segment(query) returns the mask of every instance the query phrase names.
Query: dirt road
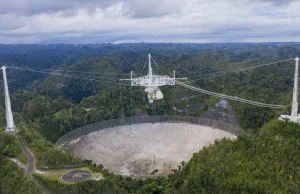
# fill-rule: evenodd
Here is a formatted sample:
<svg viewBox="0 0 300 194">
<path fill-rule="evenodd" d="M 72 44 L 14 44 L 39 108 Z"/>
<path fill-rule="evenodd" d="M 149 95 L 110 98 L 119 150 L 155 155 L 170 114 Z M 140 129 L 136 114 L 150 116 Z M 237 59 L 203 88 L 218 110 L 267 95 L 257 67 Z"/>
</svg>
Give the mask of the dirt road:
<svg viewBox="0 0 300 194">
<path fill-rule="evenodd" d="M 50 193 L 32 174 L 33 173 L 35 172 L 35 159 L 33 155 L 30 151 L 28 147 L 26 146 L 21 137 L 17 136 L 19 143 L 23 150 L 23 151 L 27 158 L 27 165 L 26 172 L 29 177 L 30 175 L 30 177 L 33 181 L 37 183 L 37 184 L 44 193 L 49 194 L 51 194 Z"/>
</svg>

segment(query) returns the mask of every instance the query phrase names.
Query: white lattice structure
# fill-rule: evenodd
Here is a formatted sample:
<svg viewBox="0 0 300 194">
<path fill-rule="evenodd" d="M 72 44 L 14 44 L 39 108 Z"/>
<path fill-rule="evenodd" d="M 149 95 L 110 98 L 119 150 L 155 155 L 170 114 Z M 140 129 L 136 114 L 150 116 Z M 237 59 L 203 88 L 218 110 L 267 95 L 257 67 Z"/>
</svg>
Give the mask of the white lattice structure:
<svg viewBox="0 0 300 194">
<path fill-rule="evenodd" d="M 167 76 L 153 75 L 152 76 L 148 75 L 143 77 L 133 78 L 131 81 L 131 85 L 134 86 L 140 86 L 155 87 L 169 85 L 175 85 L 175 79 Z"/>
<path fill-rule="evenodd" d="M 4 88 L 5 98 L 6 117 L 7 127 L 6 126 L 6 131 L 9 132 L 15 131 L 15 127 L 13 119 L 13 115 L 11 109 L 11 104 L 9 94 L 7 81 L 6 72 L 6 67 L 4 66 L 0 69 L 2 69 L 3 75 Z"/>
<path fill-rule="evenodd" d="M 295 60 L 295 71 L 294 80 L 293 97 L 291 112 L 291 115 L 281 115 L 279 119 L 282 120 L 288 120 L 288 121 L 300 123 L 300 114 L 298 114 L 298 71 L 299 59 L 298 56 Z"/>
<path fill-rule="evenodd" d="M 175 85 L 175 70 L 174 73 L 174 77 L 172 78 L 168 76 L 154 75 L 153 76 L 153 72 L 151 62 L 151 54 L 148 54 L 149 62 L 149 70 L 148 75 L 141 77 L 133 78 L 132 75 L 132 71 L 131 74 L 131 86 L 137 86 L 152 87 L 156 87 L 168 85 Z"/>
<path fill-rule="evenodd" d="M 133 78 L 133 73 L 131 70 L 131 79 L 120 79 L 120 81 L 127 80 L 127 81 L 131 81 L 131 86 L 140 86 L 145 87 L 145 92 L 147 92 L 148 93 L 147 98 L 148 98 L 148 102 L 151 103 L 156 100 L 161 100 L 163 99 L 163 95 L 159 88 L 157 87 L 169 85 L 174 85 L 176 84 L 176 80 L 175 75 L 175 70 L 173 73 L 173 77 L 170 77 L 166 75 L 153 75 L 153 72 L 151 62 L 151 54 L 148 54 L 149 61 L 148 65 L 149 69 L 148 75 L 141 77 Z M 187 79 L 185 78 L 178 78 L 180 79 Z"/>
</svg>

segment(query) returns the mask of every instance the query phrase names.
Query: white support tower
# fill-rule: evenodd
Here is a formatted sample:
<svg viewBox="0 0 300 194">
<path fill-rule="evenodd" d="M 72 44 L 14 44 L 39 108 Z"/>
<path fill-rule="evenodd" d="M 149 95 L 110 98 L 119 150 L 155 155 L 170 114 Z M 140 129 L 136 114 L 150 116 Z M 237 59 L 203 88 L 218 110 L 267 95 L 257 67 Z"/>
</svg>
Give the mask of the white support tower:
<svg viewBox="0 0 300 194">
<path fill-rule="evenodd" d="M 6 73 L 6 67 L 4 66 L 0 69 L 2 69 L 3 77 L 4 86 L 5 100 L 6 115 L 6 119 L 7 125 L 6 130 L 7 132 L 11 132 L 15 131 L 15 127 L 13 119 L 13 115 L 11 109 L 11 104 L 10 100 L 8 87 Z"/>
<path fill-rule="evenodd" d="M 298 113 L 298 73 L 299 59 L 298 56 L 295 60 L 295 70 L 294 81 L 293 96 L 291 112 L 291 115 L 281 115 L 279 119 L 282 120 L 287 120 L 293 122 L 300 123 L 300 115 Z"/>
<path fill-rule="evenodd" d="M 175 78 L 175 71 L 173 71 L 173 77 L 170 77 L 166 75 L 153 75 L 153 71 L 151 61 L 151 54 L 148 54 L 148 61 L 149 59 L 148 66 L 149 70 L 148 71 L 148 75 L 141 77 L 133 78 L 133 73 L 131 70 L 131 79 L 120 79 L 120 81 L 125 81 L 123 80 L 131 81 L 131 86 L 140 86 L 145 87 L 145 92 L 149 93 L 148 94 L 147 97 L 150 104 L 157 100 L 161 100 L 163 99 L 163 95 L 159 88 L 157 87 L 168 85 L 175 85 L 176 83 L 176 79 L 187 79 L 185 78 Z"/>
</svg>

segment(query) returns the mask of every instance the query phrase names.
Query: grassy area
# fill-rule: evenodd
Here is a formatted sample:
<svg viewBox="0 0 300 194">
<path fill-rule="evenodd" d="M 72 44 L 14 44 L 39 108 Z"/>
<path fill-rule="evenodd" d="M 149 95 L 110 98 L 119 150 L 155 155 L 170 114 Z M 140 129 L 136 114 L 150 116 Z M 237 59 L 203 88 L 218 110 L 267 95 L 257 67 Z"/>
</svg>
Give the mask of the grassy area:
<svg viewBox="0 0 300 194">
<path fill-rule="evenodd" d="M 68 183 L 61 180 L 61 177 L 66 173 L 70 171 L 77 170 L 85 170 L 90 171 L 90 169 L 86 167 L 83 167 L 79 168 L 64 169 L 50 170 L 46 170 L 42 172 L 45 173 L 40 175 L 45 176 L 46 176 L 46 177 L 54 180 L 58 180 L 59 182 L 68 184 L 72 184 L 73 183 Z M 94 173 L 91 178 L 89 179 L 94 179 Z"/>
<path fill-rule="evenodd" d="M 98 181 L 90 180 L 74 183 L 67 183 L 60 181 L 56 178 L 49 177 L 44 175 L 36 174 L 33 175 L 52 193 L 116 193 L 116 186 L 114 182 L 113 182 L 109 179 L 103 179 Z"/>
<path fill-rule="evenodd" d="M 27 163 L 27 159 L 26 155 L 22 152 L 20 152 L 14 156 L 22 163 L 26 165 Z"/>
<path fill-rule="evenodd" d="M 67 167 L 77 167 L 82 166 L 81 161 L 79 158 L 72 157 L 69 153 L 62 151 L 56 148 L 52 143 L 48 141 L 37 132 L 32 126 L 30 127 L 23 125 L 25 126 L 19 127 L 20 130 L 19 135 L 21 136 L 25 143 L 33 154 L 36 160 L 36 168 L 41 170 L 46 169 L 59 169 Z"/>
</svg>

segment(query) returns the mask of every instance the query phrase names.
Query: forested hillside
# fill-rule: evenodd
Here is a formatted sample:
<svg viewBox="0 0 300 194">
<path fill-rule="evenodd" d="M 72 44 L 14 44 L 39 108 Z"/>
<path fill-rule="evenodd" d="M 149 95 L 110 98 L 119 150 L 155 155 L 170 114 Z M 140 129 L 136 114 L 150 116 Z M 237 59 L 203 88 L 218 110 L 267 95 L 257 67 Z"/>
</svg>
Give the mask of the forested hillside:
<svg viewBox="0 0 300 194">
<path fill-rule="evenodd" d="M 52 64 L 51 68 L 64 73 L 69 76 L 78 76 L 87 77 L 91 80 L 51 75 L 36 72 L 12 69 L 8 69 L 8 76 L 11 93 L 13 110 L 20 113 L 27 107 L 23 105 L 38 96 L 54 99 L 62 98 L 71 102 L 76 106 L 85 98 L 98 95 L 105 90 L 117 87 L 118 79 L 123 78 L 129 78 L 129 73 L 132 69 L 136 76 L 146 73 L 145 63 L 147 59 L 146 52 L 151 52 L 158 65 L 153 64 L 154 72 L 169 75 L 176 69 L 178 77 L 188 77 L 188 83 L 211 91 L 227 94 L 257 101 L 278 104 L 289 104 L 292 90 L 294 62 L 287 62 L 230 74 L 228 72 L 254 66 L 258 64 L 278 61 L 295 57 L 299 49 L 299 45 L 271 44 L 223 44 L 219 45 L 209 44 L 205 45 L 197 44 L 151 44 L 144 47 L 139 44 L 119 45 L 121 46 L 111 45 L 111 53 L 103 56 L 99 55 L 66 65 L 61 63 L 58 67 L 50 60 L 55 60 L 56 56 L 45 54 L 45 59 L 49 59 Z M 245 105 L 245 104 L 232 102 L 236 115 L 241 126 L 248 129 L 254 129 L 260 127 L 266 122 L 273 118 L 276 114 L 273 110 Z M 177 86 L 178 87 L 163 87 L 162 89 L 165 94 L 165 106 L 159 106 L 166 108 L 176 106 L 176 99 L 188 96 L 189 101 L 193 97 L 199 107 L 208 100 L 208 96 L 191 92 Z M 83 55 L 91 49 L 102 50 L 110 45 L 98 46 L 86 45 L 75 49 L 71 46 L 66 46 L 66 58 L 78 51 L 77 57 Z M 51 53 L 59 53 L 63 47 L 56 51 L 54 46 L 43 46 L 41 50 L 47 50 Z M 12 63 L 3 56 L 2 61 L 9 66 L 22 66 L 21 63 Z M 11 57 L 21 53 L 30 58 L 34 55 L 16 51 L 11 53 Z M 130 96 L 120 91 L 119 97 L 123 97 L 122 101 Z M 49 68 L 40 63 L 36 70 L 40 69 Z M 124 85 L 122 91 L 129 91 L 130 87 Z M 128 102 L 124 101 L 121 106 L 128 106 Z M 114 99 L 119 100 L 116 95 L 118 91 L 115 91 Z M 4 107 L 3 97 L 1 103 Z M 195 114 L 201 115 L 201 111 Z M 141 89 L 140 95 L 144 94 Z M 164 53 L 162 47 L 166 49 Z"/>
<path fill-rule="evenodd" d="M 171 186 L 170 193 L 300 193 L 300 175 L 299 177 L 300 165 L 299 159 L 300 153 L 300 125 L 274 120 L 265 126 L 258 134 L 249 136 L 243 136 L 234 141 L 224 139 L 220 141 L 216 141 L 214 145 L 206 148 L 195 154 L 191 160 L 185 166 L 180 172 L 171 175 L 169 187 Z"/>
<path fill-rule="evenodd" d="M 14 116 L 18 130 L 18 134 L 35 154 L 38 169 L 58 169 L 72 166 L 87 167 L 94 172 L 101 172 L 105 178 L 99 182 L 93 181 L 67 185 L 42 175 L 35 175 L 52 193 L 76 193 L 81 192 L 102 193 L 188 193 L 298 193 L 300 183 L 299 170 L 300 142 L 299 125 L 276 121 L 279 114 L 289 112 L 293 86 L 294 64 L 293 60 L 268 66 L 244 70 L 262 64 L 294 58 L 300 52 L 300 44 L 280 43 L 244 44 L 126 44 L 114 45 L 110 44 L 96 45 L 0 45 L 0 63 L 9 66 L 7 73 Z M 147 104 L 143 88 L 127 86 L 128 82 L 118 82 L 122 78 L 129 78 L 131 69 L 136 77 L 147 73 L 147 53 L 152 53 L 154 73 L 170 76 L 175 69 L 178 77 L 188 77 L 186 83 L 204 89 L 260 102 L 287 105 L 286 110 L 276 110 L 249 105 L 238 102 L 229 101 L 239 125 L 250 133 L 249 135 L 240 137 L 235 140 L 221 140 L 195 154 L 189 162 L 183 163 L 167 178 L 140 180 L 108 173 L 101 165 L 94 165 L 89 161 L 83 161 L 57 149 L 53 144 L 63 135 L 79 127 L 104 120 L 139 115 L 172 115 L 177 114 L 199 116 L 215 103 L 217 99 L 205 95 L 187 90 L 179 86 L 161 87 L 165 99 L 151 105 Z M 0 75 L 0 124 L 1 128 L 0 145 L 0 175 L 0 193 L 39 193 L 38 187 L 25 175 L 24 171 L 7 158 L 12 157 L 22 158 L 22 152 L 15 137 L 4 134 L 5 122 L 4 95 Z M 5 190 L 4 184 L 15 184 L 18 180 L 19 184 L 11 190 Z M 54 75 L 59 72 L 66 77 Z M 189 105 L 193 105 L 193 109 L 188 109 Z"/>
<path fill-rule="evenodd" d="M 37 194 L 41 192 L 37 185 L 26 175 L 24 169 L 19 167 L 12 161 L 7 157 L 16 157 L 22 153 L 21 147 L 20 147 L 16 138 L 8 135 L 1 131 L 0 134 L 0 174 L 1 172 L 0 181 L 0 193 L 6 194 L 15 193 L 35 193 Z"/>
</svg>

